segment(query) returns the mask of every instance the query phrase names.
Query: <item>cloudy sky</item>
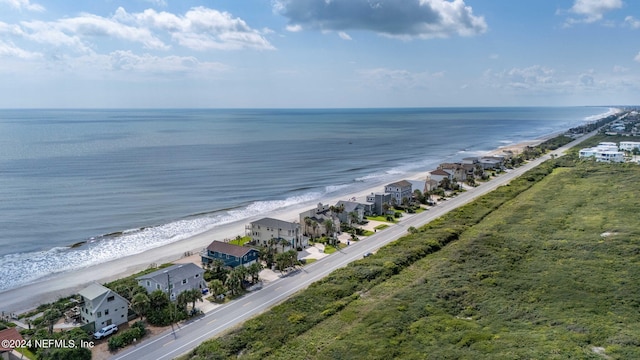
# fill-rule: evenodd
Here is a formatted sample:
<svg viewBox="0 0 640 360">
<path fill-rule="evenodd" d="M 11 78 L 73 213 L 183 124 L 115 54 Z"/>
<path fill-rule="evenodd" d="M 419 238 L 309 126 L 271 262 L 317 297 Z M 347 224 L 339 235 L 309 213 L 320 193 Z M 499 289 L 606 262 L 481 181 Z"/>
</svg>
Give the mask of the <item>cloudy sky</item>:
<svg viewBox="0 0 640 360">
<path fill-rule="evenodd" d="M 40 0 L 0 0 L 0 108 L 158 108 L 204 107 L 219 108 L 503 106 L 640 104 L 640 0 L 228 0 L 103 0 L 81 1 Z"/>
</svg>

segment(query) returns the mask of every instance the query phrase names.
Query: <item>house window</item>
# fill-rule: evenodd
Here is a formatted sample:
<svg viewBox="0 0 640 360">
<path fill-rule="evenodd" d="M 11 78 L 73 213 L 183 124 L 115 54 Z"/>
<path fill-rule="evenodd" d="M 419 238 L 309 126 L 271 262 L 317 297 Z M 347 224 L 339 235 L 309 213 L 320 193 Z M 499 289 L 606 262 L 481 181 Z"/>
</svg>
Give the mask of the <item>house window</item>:
<svg viewBox="0 0 640 360">
<path fill-rule="evenodd" d="M 244 262 L 245 261 L 247 260 L 247 256 L 245 255 L 243 258 Z"/>
<path fill-rule="evenodd" d="M 108 302 L 114 301 L 115 300 L 115 296 L 109 296 L 107 299 Z"/>
<path fill-rule="evenodd" d="M 156 284 L 156 289 L 159 290 L 160 290 L 160 284 Z"/>
<path fill-rule="evenodd" d="M 182 281 L 182 285 L 188 284 L 187 283 L 187 279 L 183 279 Z"/>
<path fill-rule="evenodd" d="M 151 286 L 150 285 L 150 281 L 147 280 L 146 283 L 147 287 Z"/>
<path fill-rule="evenodd" d="M 198 278 L 200 275 L 201 274 L 197 274 L 196 273 L 195 278 Z"/>
<path fill-rule="evenodd" d="M 107 309 L 106 308 L 104 312 L 105 316 L 109 314 L 109 310 Z"/>
<path fill-rule="evenodd" d="M 97 316 L 99 319 L 102 315 L 102 313 L 101 312 L 97 312 Z"/>
</svg>

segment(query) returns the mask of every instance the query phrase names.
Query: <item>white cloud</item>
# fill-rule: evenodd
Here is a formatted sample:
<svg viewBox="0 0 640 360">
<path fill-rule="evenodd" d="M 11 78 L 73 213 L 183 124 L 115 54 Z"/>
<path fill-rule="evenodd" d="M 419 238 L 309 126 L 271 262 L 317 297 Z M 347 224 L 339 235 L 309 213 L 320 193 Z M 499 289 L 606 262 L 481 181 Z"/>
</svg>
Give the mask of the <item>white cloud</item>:
<svg viewBox="0 0 640 360">
<path fill-rule="evenodd" d="M 444 77 L 444 72 L 428 73 L 430 72 L 412 72 L 407 70 L 382 68 L 376 68 L 374 69 L 370 69 L 362 70 L 358 72 L 368 87 L 372 87 L 386 89 L 404 89 L 427 88 L 435 81 Z"/>
<path fill-rule="evenodd" d="M 303 30 L 302 26 L 298 24 L 294 25 L 290 25 L 286 26 L 286 30 L 290 32 L 299 32 Z"/>
<path fill-rule="evenodd" d="M 616 73 L 623 73 L 629 71 L 629 69 L 625 67 L 619 65 L 615 65 L 613 68 L 613 72 Z"/>
<path fill-rule="evenodd" d="M 352 40 L 352 38 L 345 32 L 340 31 L 339 33 L 338 31 L 338 35 L 341 39 L 346 40 Z"/>
<path fill-rule="evenodd" d="M 42 12 L 46 10 L 45 9 L 42 5 L 30 3 L 30 0 L 0 0 L 0 3 L 4 3 L 16 9 L 20 10 L 24 9 L 30 11 Z"/>
<path fill-rule="evenodd" d="M 270 50 L 274 48 L 260 31 L 253 29 L 241 18 L 234 17 L 229 13 L 203 7 L 194 7 L 181 16 L 166 12 L 157 12 L 152 9 L 148 9 L 141 13 L 128 14 L 124 9 L 119 8 L 114 17 L 124 22 L 133 22 L 139 26 L 146 26 L 150 28 L 165 31 L 182 46 L 195 50 L 207 50 L 211 49 L 224 50 L 235 50 L 249 48 L 263 50 Z M 272 32 L 267 29 L 266 33 Z"/>
<path fill-rule="evenodd" d="M 10 42 L 5 42 L 0 40 L 0 57 L 10 57 L 17 58 L 25 60 L 30 60 L 40 58 L 42 57 L 42 54 L 34 52 L 30 52 L 25 50 L 18 47 L 14 44 Z"/>
<path fill-rule="evenodd" d="M 634 58 L 635 61 L 640 62 L 640 51 Z"/>
<path fill-rule="evenodd" d="M 205 62 L 200 62 L 197 58 L 189 56 L 170 56 L 162 57 L 154 56 L 149 54 L 137 55 L 129 51 L 116 51 L 109 54 L 108 58 L 111 69 L 121 71 L 132 71 L 138 73 L 173 73 L 216 72 L 228 70 L 227 66 L 219 63 Z"/>
<path fill-rule="evenodd" d="M 143 0 L 145 1 L 152 4 L 157 6 L 160 7 L 167 7 L 168 5 L 167 1 L 163 0 Z"/>
<path fill-rule="evenodd" d="M 633 16 L 627 16 L 625 19 L 625 24 L 626 24 L 631 27 L 631 28 L 636 29 L 640 28 L 640 20 L 635 19 Z"/>
<path fill-rule="evenodd" d="M 51 22 L 34 21 L 21 23 L 24 36 L 32 40 L 42 43 L 46 43 L 57 46 L 65 45 L 75 47 L 82 50 L 86 50 L 89 46 L 85 41 L 94 38 L 114 38 L 139 43 L 149 49 L 161 49 L 165 50 L 169 47 L 145 28 L 130 26 L 123 24 L 112 18 L 106 18 L 90 14 L 82 14 L 81 16 L 70 18 L 66 18 Z"/>
<path fill-rule="evenodd" d="M 491 84 L 496 87 L 505 87 L 515 89 L 537 90 L 538 89 L 551 89 L 562 84 L 554 78 L 555 70 L 539 65 L 536 65 L 524 68 L 514 68 L 497 72 L 491 70 L 485 71 L 485 77 L 489 79 Z"/>
<path fill-rule="evenodd" d="M 623 4 L 622 0 L 575 0 L 573 5 L 569 10 L 569 12 L 582 17 L 578 19 L 572 18 L 567 19 L 566 25 L 571 25 L 577 23 L 591 23 L 599 21 L 603 19 L 605 13 L 621 8 Z"/>
<path fill-rule="evenodd" d="M 424 39 L 457 35 L 468 36 L 484 33 L 487 29 L 487 25 L 483 17 L 474 15 L 471 7 L 466 5 L 463 0 L 375 0 L 275 0 L 273 4 L 273 11 L 280 14 L 289 19 L 289 27 L 295 26 L 324 31 L 366 30 L 391 37 L 405 39 L 417 38 Z"/>
</svg>

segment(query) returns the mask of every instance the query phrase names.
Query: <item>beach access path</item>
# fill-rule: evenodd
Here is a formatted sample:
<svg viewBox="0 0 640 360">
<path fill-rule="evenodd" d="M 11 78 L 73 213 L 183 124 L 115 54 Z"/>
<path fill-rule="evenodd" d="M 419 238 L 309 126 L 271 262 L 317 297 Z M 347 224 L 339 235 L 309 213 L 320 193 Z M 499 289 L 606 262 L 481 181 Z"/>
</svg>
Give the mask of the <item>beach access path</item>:
<svg viewBox="0 0 640 360">
<path fill-rule="evenodd" d="M 406 234 L 409 227 L 420 227 L 452 210 L 457 208 L 509 182 L 554 156 L 562 156 L 563 152 L 596 133 L 594 132 L 583 136 L 560 148 L 479 186 L 437 205 L 429 210 L 415 215 L 369 237 L 305 267 L 297 273 L 272 281 L 261 289 L 219 307 L 201 317 L 180 325 L 181 327 L 166 331 L 156 336 L 144 340 L 131 347 L 117 353 L 110 359 L 123 360 L 168 360 L 188 352 L 207 339 L 214 337 L 232 328 L 282 302 L 292 295 L 329 274 L 333 271 L 361 258 L 366 252 L 372 252 Z"/>
</svg>

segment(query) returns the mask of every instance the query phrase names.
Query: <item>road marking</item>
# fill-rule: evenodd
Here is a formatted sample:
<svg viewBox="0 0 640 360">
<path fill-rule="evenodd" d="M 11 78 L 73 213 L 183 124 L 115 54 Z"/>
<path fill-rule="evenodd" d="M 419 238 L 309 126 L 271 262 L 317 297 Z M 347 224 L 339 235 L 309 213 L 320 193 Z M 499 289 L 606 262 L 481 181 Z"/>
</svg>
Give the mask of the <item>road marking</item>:
<svg viewBox="0 0 640 360">
<path fill-rule="evenodd" d="M 172 340 L 162 345 L 164 347 L 174 342 L 175 340 L 176 339 L 172 339 Z"/>
<path fill-rule="evenodd" d="M 216 321 L 218 320 L 216 319 L 214 319 L 210 321 L 206 324 L 208 325 L 211 324 Z"/>
<path fill-rule="evenodd" d="M 247 303 L 242 306 L 245 307 L 252 303 L 250 300 L 248 303 L 247 301 Z"/>
</svg>

